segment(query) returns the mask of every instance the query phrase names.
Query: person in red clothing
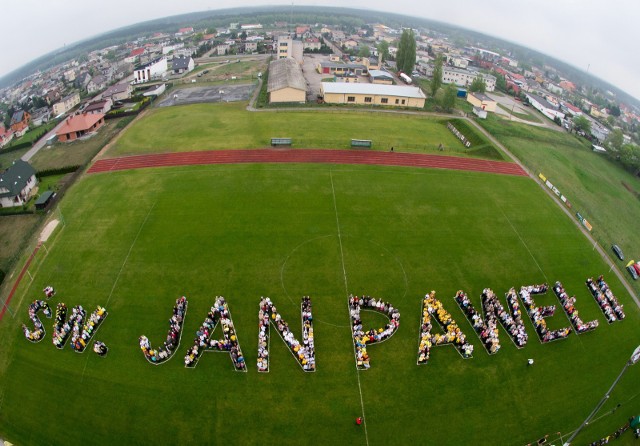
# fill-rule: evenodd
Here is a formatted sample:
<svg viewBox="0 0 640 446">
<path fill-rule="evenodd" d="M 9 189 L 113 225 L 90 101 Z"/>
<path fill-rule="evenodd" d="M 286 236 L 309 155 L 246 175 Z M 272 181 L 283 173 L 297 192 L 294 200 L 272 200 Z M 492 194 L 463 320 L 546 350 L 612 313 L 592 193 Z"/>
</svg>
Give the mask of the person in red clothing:
<svg viewBox="0 0 640 446">
<path fill-rule="evenodd" d="M 363 420 L 362 421 L 362 417 L 357 417 L 356 419 L 356 423 L 357 425 L 361 425 Z"/>
</svg>

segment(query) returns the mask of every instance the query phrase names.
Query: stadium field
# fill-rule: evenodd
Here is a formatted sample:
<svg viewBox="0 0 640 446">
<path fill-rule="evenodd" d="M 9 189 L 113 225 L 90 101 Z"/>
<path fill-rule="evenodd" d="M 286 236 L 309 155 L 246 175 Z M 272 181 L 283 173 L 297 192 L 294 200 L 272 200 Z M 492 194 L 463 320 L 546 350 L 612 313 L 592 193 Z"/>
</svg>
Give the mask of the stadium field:
<svg viewBox="0 0 640 446">
<path fill-rule="evenodd" d="M 547 435 L 557 444 L 584 419 L 604 393 L 640 341 L 638 308 L 571 220 L 528 177 L 404 167 L 316 164 L 246 164 L 185 166 L 100 173 L 84 176 L 67 194 L 60 208 L 65 223 L 46 245 L 30 269 L 34 281 L 24 282 L 12 302 L 15 318 L 7 314 L 0 327 L 0 432 L 16 444 L 215 444 L 230 442 L 238 444 L 526 444 Z M 502 301 L 508 288 L 561 280 L 569 293 L 575 295 L 582 320 L 599 320 L 597 330 L 541 345 L 528 318 L 523 318 L 530 340 L 519 351 L 500 327 L 501 350 L 489 356 L 453 298 L 457 290 L 465 290 L 478 309 L 483 288 L 491 287 Z M 109 345 L 108 357 L 56 348 L 51 343 L 52 320 L 42 317 L 48 335 L 36 345 L 25 340 L 19 325 L 28 322 L 27 307 L 47 284 L 58 290 L 50 304 L 82 305 L 89 311 L 102 304 L 110 314 L 93 338 Z M 269 295 L 299 337 L 300 301 L 305 294 L 312 298 L 318 371 L 305 374 L 272 329 L 270 372 L 256 372 L 259 297 Z M 356 371 L 347 295 L 366 294 L 389 301 L 400 311 L 400 327 L 392 338 L 370 347 L 371 369 Z M 186 369 L 182 362 L 196 332 L 217 295 L 226 296 L 249 372 L 236 373 L 227 353 L 205 353 L 195 369 Z M 432 289 L 475 347 L 472 359 L 462 359 L 453 346 L 433 347 L 429 364 L 416 366 L 422 299 Z M 611 432 L 640 410 L 637 385 L 640 366 L 631 367 L 600 414 L 605 415 L 585 429 L 578 440 L 585 444 Z M 174 301 L 183 294 L 189 301 L 181 345 L 173 358 L 158 367 L 147 363 L 138 345 L 138 337 L 145 334 L 157 346 L 165 338 Z M 627 319 L 609 325 L 584 284 L 586 278 L 602 274 L 625 307 Z M 547 320 L 553 330 L 571 325 L 552 291 L 536 298 L 538 305 L 557 305 L 556 314 Z M 387 319 L 377 313 L 362 313 L 365 327 L 383 327 Z"/>
</svg>

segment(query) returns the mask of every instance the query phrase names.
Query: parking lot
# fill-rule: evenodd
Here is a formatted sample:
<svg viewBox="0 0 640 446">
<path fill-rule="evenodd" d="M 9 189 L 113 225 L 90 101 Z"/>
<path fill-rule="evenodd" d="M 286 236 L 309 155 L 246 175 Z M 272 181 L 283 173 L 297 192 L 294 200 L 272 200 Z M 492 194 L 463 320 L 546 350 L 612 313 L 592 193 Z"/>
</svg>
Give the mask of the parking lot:
<svg viewBox="0 0 640 446">
<path fill-rule="evenodd" d="M 331 75 L 318 73 L 316 67 L 319 62 L 329 62 L 329 56 L 320 54 L 304 54 L 302 70 L 307 84 L 307 101 L 314 102 L 321 91 L 321 83 L 323 78 L 334 77 Z"/>
<path fill-rule="evenodd" d="M 157 106 L 164 107 L 178 105 L 201 103 L 231 102 L 244 101 L 248 101 L 255 87 L 255 84 L 223 84 L 212 86 L 196 86 L 177 89 L 172 92 L 163 100 Z"/>
</svg>

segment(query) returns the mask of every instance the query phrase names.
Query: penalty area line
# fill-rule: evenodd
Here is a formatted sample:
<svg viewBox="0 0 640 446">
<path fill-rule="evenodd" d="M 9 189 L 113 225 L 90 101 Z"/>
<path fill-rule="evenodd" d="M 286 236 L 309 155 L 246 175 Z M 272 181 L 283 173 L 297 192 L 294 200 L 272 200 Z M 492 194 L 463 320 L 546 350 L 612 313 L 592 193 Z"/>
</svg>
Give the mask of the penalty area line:
<svg viewBox="0 0 640 446">
<path fill-rule="evenodd" d="M 330 177 L 334 209 L 340 252 L 343 274 L 346 298 L 347 298 L 347 308 L 350 320 L 350 310 L 348 302 L 349 297 L 348 282 L 345 265 L 343 247 L 340 226 L 334 185 L 332 171 L 330 168 Z M 366 445 L 369 446 L 368 433 L 365 413 L 363 396 L 360 377 L 360 373 L 356 366 L 356 374 L 359 393 L 362 416 Z M 351 337 L 351 341 L 355 359 L 356 355 L 355 346 L 353 343 L 353 328 L 350 321 L 350 327 L 352 335 Z"/>
</svg>

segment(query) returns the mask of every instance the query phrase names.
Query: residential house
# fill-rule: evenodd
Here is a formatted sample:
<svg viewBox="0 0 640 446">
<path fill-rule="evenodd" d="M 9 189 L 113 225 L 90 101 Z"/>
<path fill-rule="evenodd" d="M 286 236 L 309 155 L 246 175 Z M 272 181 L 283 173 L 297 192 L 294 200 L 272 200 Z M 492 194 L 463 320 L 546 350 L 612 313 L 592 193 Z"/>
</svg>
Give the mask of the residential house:
<svg viewBox="0 0 640 446">
<path fill-rule="evenodd" d="M 106 76 L 99 74 L 91 78 L 91 79 L 87 85 L 87 91 L 89 94 L 93 94 L 106 88 L 108 82 Z"/>
<path fill-rule="evenodd" d="M 53 105 L 53 115 L 58 116 L 67 112 L 80 103 L 80 97 L 79 93 L 75 92 L 65 97 L 59 102 Z"/>
<path fill-rule="evenodd" d="M 73 82 L 76 78 L 76 73 L 74 69 L 69 69 L 63 73 L 63 77 L 65 78 L 67 82 Z"/>
<path fill-rule="evenodd" d="M 304 103 L 306 100 L 306 82 L 300 66 L 294 59 L 288 58 L 284 58 L 271 61 L 269 67 L 269 73 L 267 90 L 269 94 L 269 103 L 293 102 Z"/>
<path fill-rule="evenodd" d="M 193 58 L 189 57 L 183 57 L 178 57 L 173 59 L 172 64 L 172 72 L 175 74 L 181 74 L 190 72 L 194 69 L 195 65 Z"/>
<path fill-rule="evenodd" d="M 162 57 L 157 58 L 144 65 L 139 66 L 134 69 L 134 83 L 142 83 L 151 81 L 157 79 L 159 79 L 167 72 L 168 66 L 166 57 L 162 56 Z"/>
<path fill-rule="evenodd" d="M 220 44 L 216 46 L 216 51 L 217 55 L 221 56 L 222 55 L 226 55 L 228 52 L 230 48 L 230 45 L 226 44 Z"/>
<path fill-rule="evenodd" d="M 1 148 L 7 145 L 13 138 L 14 137 L 13 132 L 10 131 L 5 129 L 4 125 L 0 124 L 0 148 Z"/>
<path fill-rule="evenodd" d="M 104 123 L 104 114 L 99 113 L 95 114 L 90 114 L 85 113 L 78 115 L 74 115 L 67 118 L 62 126 L 56 131 L 56 135 L 59 141 L 64 142 L 73 141 L 87 134 L 97 131 Z"/>
<path fill-rule="evenodd" d="M 176 37 L 179 37 L 188 35 L 193 33 L 194 31 L 193 27 L 183 27 L 185 28 L 180 28 L 175 34 Z"/>
<path fill-rule="evenodd" d="M 44 123 L 48 122 L 51 116 L 51 111 L 47 106 L 34 110 L 32 113 L 32 122 L 34 126 L 39 126 Z"/>
<path fill-rule="evenodd" d="M 81 73 L 81 74 L 77 76 L 74 82 L 74 86 L 79 89 L 83 90 L 87 89 L 87 86 L 91 79 L 91 75 L 87 72 L 86 71 Z"/>
<path fill-rule="evenodd" d="M 248 41 L 244 42 L 244 52 L 247 53 L 252 53 L 257 51 L 257 43 L 256 41 L 250 42 L 251 41 Z"/>
<path fill-rule="evenodd" d="M 131 98 L 132 93 L 133 89 L 129 83 L 121 83 L 110 86 L 102 95 L 102 98 L 110 98 L 113 102 L 125 100 Z"/>
<path fill-rule="evenodd" d="M 311 31 L 309 26 L 297 26 L 295 32 L 297 38 L 304 40 L 305 38 L 309 38 L 311 35 Z"/>
<path fill-rule="evenodd" d="M 102 100 L 90 102 L 87 106 L 83 112 L 87 114 L 105 114 L 111 110 L 113 103 L 110 97 Z"/>
<path fill-rule="evenodd" d="M 28 129 L 31 122 L 31 116 L 27 111 L 19 110 L 14 113 L 10 121 L 10 127 L 16 138 L 18 138 L 25 134 Z"/>
<path fill-rule="evenodd" d="M 420 88 L 411 86 L 403 86 L 357 83 L 335 83 L 321 82 L 321 92 L 326 103 L 341 104 L 380 105 L 386 106 L 423 108 L 425 103 L 426 97 Z"/>
<path fill-rule="evenodd" d="M 318 50 L 322 47 L 321 46 L 320 40 L 316 37 L 309 37 L 304 39 L 303 40 L 303 50 Z"/>
<path fill-rule="evenodd" d="M 29 200 L 33 190 L 37 184 L 37 179 L 33 167 L 26 162 L 21 160 L 16 160 L 10 167 L 0 174 L 0 208 L 9 207 L 21 206 Z"/>
<path fill-rule="evenodd" d="M 495 112 L 497 104 L 496 101 L 485 94 L 476 92 L 469 92 L 467 96 L 467 102 L 471 103 L 475 107 L 479 108 L 488 112 Z"/>
<path fill-rule="evenodd" d="M 179 43 L 175 44 L 162 46 L 162 55 L 166 55 L 174 51 L 184 47 L 184 43 Z"/>
</svg>

